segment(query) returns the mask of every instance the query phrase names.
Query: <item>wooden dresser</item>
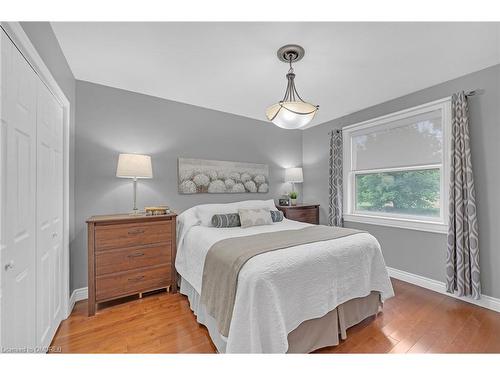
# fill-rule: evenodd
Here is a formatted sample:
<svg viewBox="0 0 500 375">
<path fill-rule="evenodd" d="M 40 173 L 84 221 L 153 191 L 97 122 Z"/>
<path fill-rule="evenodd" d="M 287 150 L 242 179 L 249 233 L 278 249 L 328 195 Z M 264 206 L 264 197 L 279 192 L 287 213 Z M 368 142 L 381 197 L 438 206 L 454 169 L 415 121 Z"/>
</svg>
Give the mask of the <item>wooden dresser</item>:
<svg viewBox="0 0 500 375">
<path fill-rule="evenodd" d="M 111 215 L 93 216 L 87 220 L 88 228 L 88 315 L 95 315 L 96 304 L 125 296 L 136 294 L 164 288 L 170 289 L 174 294 L 177 290 L 177 275 L 174 267 L 176 252 L 176 214 L 172 214 L 157 216 L 132 216 L 125 214 L 121 215 Z"/>
<path fill-rule="evenodd" d="M 283 212 L 285 217 L 288 219 L 303 222 L 314 224 L 319 224 L 319 204 L 301 204 L 294 206 L 277 206 L 278 209 Z"/>
</svg>

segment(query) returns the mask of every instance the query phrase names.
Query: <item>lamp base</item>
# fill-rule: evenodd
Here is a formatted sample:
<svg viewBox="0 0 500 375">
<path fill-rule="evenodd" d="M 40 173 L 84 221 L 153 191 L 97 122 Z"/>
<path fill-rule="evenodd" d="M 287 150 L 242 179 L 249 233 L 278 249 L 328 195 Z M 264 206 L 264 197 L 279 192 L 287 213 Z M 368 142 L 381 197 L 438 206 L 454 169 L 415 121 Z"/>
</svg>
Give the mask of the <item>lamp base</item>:
<svg viewBox="0 0 500 375">
<path fill-rule="evenodd" d="M 133 209 L 129 214 L 129 216 L 140 216 L 141 214 L 138 209 L 137 206 L 137 178 L 134 178 L 133 181 Z"/>
</svg>

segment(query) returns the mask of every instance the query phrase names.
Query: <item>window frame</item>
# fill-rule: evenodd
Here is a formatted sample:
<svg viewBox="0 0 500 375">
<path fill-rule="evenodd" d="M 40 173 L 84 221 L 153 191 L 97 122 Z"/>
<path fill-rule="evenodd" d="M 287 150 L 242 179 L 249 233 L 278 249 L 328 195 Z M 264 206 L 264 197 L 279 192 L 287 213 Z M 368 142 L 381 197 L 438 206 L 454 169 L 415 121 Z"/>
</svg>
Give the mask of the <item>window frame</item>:
<svg viewBox="0 0 500 375">
<path fill-rule="evenodd" d="M 440 233 L 447 233 L 448 225 L 448 211 L 450 174 L 451 126 L 451 96 L 442 99 L 389 114 L 348 126 L 343 128 L 343 188 L 344 192 L 343 203 L 344 210 L 343 215 L 345 221 L 363 223 L 409 229 Z M 391 128 L 392 122 L 437 110 L 441 112 L 441 123 L 443 134 L 443 149 L 441 162 L 432 164 L 408 166 L 398 166 L 385 168 L 367 169 L 353 171 L 352 144 L 352 138 L 364 130 L 381 130 Z M 440 169 L 440 216 L 435 218 L 415 215 L 397 214 L 381 212 L 373 212 L 356 210 L 356 201 L 355 180 L 357 175 L 373 173 L 418 170 L 424 169 Z"/>
</svg>

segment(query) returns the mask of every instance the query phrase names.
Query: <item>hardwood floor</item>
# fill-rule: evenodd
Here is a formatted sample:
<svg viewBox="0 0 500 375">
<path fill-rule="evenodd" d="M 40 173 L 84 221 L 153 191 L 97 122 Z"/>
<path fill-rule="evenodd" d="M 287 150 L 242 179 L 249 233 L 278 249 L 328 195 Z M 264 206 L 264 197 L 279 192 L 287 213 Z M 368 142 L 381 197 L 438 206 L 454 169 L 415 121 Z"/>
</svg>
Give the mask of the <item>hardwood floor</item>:
<svg viewBox="0 0 500 375">
<path fill-rule="evenodd" d="M 500 353 L 500 314 L 392 278 L 396 296 L 385 303 L 383 312 L 375 318 L 369 318 L 347 331 L 348 338 L 338 346 L 320 349 L 317 353 Z M 138 299 L 121 300 L 101 307 L 95 316 L 87 317 L 87 301 L 78 302 L 69 318 L 62 323 L 52 343 L 52 347 L 59 347 L 63 353 L 214 353 L 215 348 L 210 339 L 206 328 L 198 324 L 188 305 L 187 298 L 179 294 L 161 293 Z"/>
</svg>

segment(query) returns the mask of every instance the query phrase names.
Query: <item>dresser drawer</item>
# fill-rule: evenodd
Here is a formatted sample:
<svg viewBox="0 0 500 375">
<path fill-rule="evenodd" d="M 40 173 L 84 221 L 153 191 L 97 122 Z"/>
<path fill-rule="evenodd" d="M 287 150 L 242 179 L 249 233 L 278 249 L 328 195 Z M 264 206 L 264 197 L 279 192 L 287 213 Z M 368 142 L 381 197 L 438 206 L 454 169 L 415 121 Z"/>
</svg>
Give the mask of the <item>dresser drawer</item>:
<svg viewBox="0 0 500 375">
<path fill-rule="evenodd" d="M 141 292 L 169 286 L 171 283 L 171 264 L 166 264 L 127 272 L 124 272 L 96 277 L 96 298 L 97 302 L 104 301 L 115 298 Z"/>
<path fill-rule="evenodd" d="M 171 246 L 170 242 L 160 244 L 150 245 L 135 247 L 128 247 L 123 249 L 103 251 L 96 253 L 96 275 L 99 276 L 112 273 L 126 271 L 146 267 L 167 263 L 171 263 Z"/>
<path fill-rule="evenodd" d="M 288 210 L 286 214 L 286 217 L 291 220 L 293 220 L 315 224 L 318 220 L 318 210 L 315 208 L 306 208 L 304 209 L 298 209 Z"/>
<path fill-rule="evenodd" d="M 171 221 L 165 222 L 137 223 L 114 225 L 108 225 L 96 226 L 95 233 L 95 249 L 98 251 L 109 249 L 118 248 L 165 242 L 171 241 Z"/>
</svg>

